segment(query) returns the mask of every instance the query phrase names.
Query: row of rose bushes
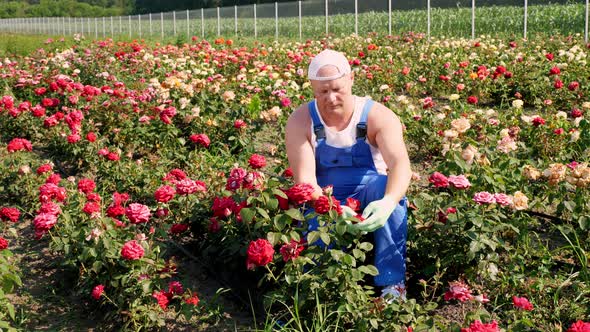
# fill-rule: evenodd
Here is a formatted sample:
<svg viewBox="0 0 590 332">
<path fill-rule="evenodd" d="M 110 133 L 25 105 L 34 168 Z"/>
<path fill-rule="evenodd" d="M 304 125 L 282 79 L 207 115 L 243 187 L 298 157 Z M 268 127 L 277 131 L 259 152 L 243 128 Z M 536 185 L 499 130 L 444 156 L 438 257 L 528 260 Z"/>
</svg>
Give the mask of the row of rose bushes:
<svg viewBox="0 0 590 332">
<path fill-rule="evenodd" d="M 587 206 L 583 200 L 589 176 L 586 160 L 589 138 L 584 113 L 589 109 L 585 45 L 568 38 L 508 43 L 498 40 L 424 40 L 418 35 L 369 39 L 348 38 L 235 48 L 203 41 L 190 45 L 149 48 L 142 44 L 105 41 L 77 45 L 52 55 L 41 51 L 16 61 L 4 60 L 1 71 L 11 91 L 0 100 L 0 126 L 6 146 L 2 197 L 32 220 L 36 231 L 51 239 L 51 247 L 65 256 L 64 263 L 78 269 L 78 286 L 89 291 L 130 327 L 162 324 L 155 310 L 182 304 L 184 313 L 196 303 L 193 291 L 180 289 L 166 261 L 167 241 L 179 235 L 191 235 L 199 244 L 203 256 L 213 255 L 227 275 L 242 273 L 247 267 L 262 266 L 250 274 L 253 279 L 265 274 L 268 304 L 278 321 L 289 317 L 290 311 L 276 303 L 296 304 L 306 321 L 318 320 L 314 310 L 317 300 L 339 321 L 367 329 L 426 328 L 450 322 L 431 315 L 456 300 L 479 303 L 465 319 L 464 327 L 477 318 L 489 322 L 494 318 L 511 330 L 535 323 L 545 328 L 556 322 L 570 323 L 587 316 L 587 298 L 561 295 L 587 292 L 587 269 L 577 253 L 584 250 L 588 231 Z M 320 216 L 320 231 L 306 233 L 307 221 L 316 214 L 303 215 L 299 208 L 308 199 L 293 199 L 282 146 L 276 143 L 291 105 L 312 97 L 303 73 L 310 56 L 327 46 L 348 51 L 356 76 L 356 94 L 368 94 L 397 111 L 406 126 L 406 138 L 415 164 L 424 166 L 410 191 L 412 210 L 409 247 L 410 294 L 414 300 L 390 306 L 375 298 L 368 277 L 376 272 L 366 259 L 372 246 L 357 234 L 349 234 L 336 206 Z M 544 236 L 555 236 L 560 229 L 537 217 L 539 213 L 559 221 L 565 234 L 581 240 L 557 258 Z M 32 151 L 51 162 L 29 160 Z M 334 244 L 327 249 L 317 245 L 317 239 Z M 552 310 L 557 295 L 560 310 Z M 568 281 L 567 288 L 553 286 Z"/>
</svg>

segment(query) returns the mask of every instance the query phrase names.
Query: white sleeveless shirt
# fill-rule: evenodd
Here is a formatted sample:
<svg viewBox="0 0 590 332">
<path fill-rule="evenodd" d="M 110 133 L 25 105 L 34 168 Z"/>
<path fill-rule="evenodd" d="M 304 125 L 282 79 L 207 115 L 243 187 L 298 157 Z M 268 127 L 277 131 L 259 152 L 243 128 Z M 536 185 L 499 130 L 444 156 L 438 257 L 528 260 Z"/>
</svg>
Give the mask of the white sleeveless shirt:
<svg viewBox="0 0 590 332">
<path fill-rule="evenodd" d="M 315 111 L 324 127 L 326 137 L 325 142 L 332 147 L 341 148 L 349 147 L 355 144 L 356 140 L 356 126 L 360 121 L 365 103 L 370 98 L 354 96 L 354 111 L 350 122 L 346 128 L 340 131 L 333 130 L 327 127 L 317 108 L 317 101 L 315 104 Z M 384 161 L 382 155 L 378 149 L 369 143 L 368 138 L 364 141 L 369 145 L 375 167 L 378 173 L 385 175 L 387 174 L 387 166 Z M 311 133 L 311 139 L 314 150 L 317 144 L 316 137 L 313 128 L 313 120 L 310 127 Z"/>
</svg>

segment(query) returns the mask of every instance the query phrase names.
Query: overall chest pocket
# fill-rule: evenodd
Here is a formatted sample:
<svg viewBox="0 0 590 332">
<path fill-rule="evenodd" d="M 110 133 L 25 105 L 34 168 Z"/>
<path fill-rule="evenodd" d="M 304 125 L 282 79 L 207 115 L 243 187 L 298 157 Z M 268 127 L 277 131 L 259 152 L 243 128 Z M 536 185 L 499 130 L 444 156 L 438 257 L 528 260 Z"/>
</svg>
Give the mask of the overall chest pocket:
<svg viewBox="0 0 590 332">
<path fill-rule="evenodd" d="M 347 167 L 353 167 L 353 157 L 352 152 L 350 148 L 336 148 L 325 146 L 316 151 L 318 161 L 320 166 L 324 168 Z"/>
</svg>

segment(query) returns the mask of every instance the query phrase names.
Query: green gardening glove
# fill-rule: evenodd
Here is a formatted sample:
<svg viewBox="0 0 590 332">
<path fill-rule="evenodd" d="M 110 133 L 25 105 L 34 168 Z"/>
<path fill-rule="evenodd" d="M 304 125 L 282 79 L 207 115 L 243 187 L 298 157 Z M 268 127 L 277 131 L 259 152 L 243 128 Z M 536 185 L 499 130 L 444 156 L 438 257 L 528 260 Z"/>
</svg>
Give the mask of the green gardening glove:
<svg viewBox="0 0 590 332">
<path fill-rule="evenodd" d="M 397 205 L 395 201 L 390 198 L 384 198 L 380 200 L 374 201 L 367 205 L 362 214 L 362 217 L 366 219 L 359 223 L 353 224 L 348 227 L 359 231 L 372 232 L 384 226 L 390 216 L 396 207 Z"/>
</svg>

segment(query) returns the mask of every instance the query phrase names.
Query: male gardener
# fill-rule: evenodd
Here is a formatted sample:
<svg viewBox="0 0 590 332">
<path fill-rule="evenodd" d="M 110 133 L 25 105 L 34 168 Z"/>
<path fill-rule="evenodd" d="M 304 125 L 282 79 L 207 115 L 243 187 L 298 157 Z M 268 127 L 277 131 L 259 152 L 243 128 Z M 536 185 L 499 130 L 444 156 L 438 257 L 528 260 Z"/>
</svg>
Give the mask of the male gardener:
<svg viewBox="0 0 590 332">
<path fill-rule="evenodd" d="M 405 286 L 407 222 L 406 193 L 412 174 L 408 155 L 402 135 L 402 126 L 399 119 L 390 109 L 365 97 L 359 97 L 352 94 L 354 75 L 347 59 L 342 53 L 331 50 L 324 50 L 313 58 L 308 69 L 308 77 L 316 99 L 301 106 L 289 116 L 286 128 L 286 145 L 289 162 L 296 183 L 310 183 L 316 188 L 316 198 L 321 194 L 321 187 L 333 185 L 333 195 L 342 202 L 348 197 L 359 199 L 365 221 L 349 226 L 360 231 L 374 232 L 375 246 L 375 264 L 379 272 L 375 279 L 375 285 L 382 288 L 382 296 L 389 294 L 395 297 L 404 296 Z"/>
</svg>

